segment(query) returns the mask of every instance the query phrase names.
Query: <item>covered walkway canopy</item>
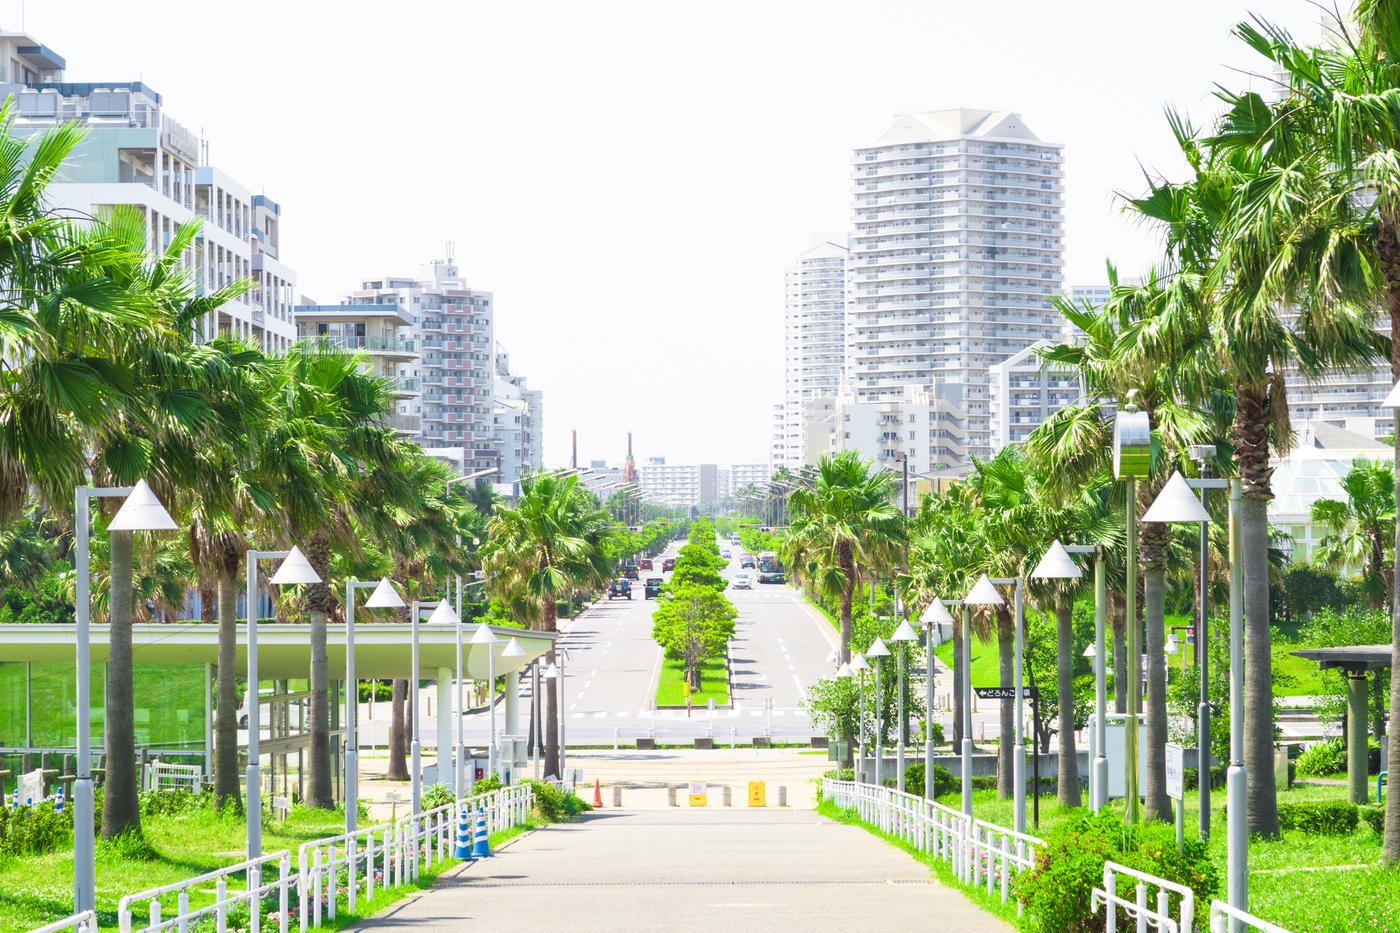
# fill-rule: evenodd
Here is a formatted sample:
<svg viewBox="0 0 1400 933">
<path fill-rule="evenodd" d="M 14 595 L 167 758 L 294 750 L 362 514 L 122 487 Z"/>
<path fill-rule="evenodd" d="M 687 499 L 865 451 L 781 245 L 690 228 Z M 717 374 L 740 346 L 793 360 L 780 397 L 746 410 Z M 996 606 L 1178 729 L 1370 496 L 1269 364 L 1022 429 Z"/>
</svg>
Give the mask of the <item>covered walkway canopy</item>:
<svg viewBox="0 0 1400 933">
<path fill-rule="evenodd" d="M 1348 797 L 1351 803 L 1360 804 L 1368 802 L 1368 766 L 1369 752 L 1367 738 L 1369 733 L 1367 711 L 1367 675 L 1392 667 L 1392 647 L 1388 644 L 1314 648 L 1292 651 L 1294 655 L 1319 663 L 1322 669 L 1340 669 L 1347 675 L 1347 710 L 1346 714 Z"/>
</svg>

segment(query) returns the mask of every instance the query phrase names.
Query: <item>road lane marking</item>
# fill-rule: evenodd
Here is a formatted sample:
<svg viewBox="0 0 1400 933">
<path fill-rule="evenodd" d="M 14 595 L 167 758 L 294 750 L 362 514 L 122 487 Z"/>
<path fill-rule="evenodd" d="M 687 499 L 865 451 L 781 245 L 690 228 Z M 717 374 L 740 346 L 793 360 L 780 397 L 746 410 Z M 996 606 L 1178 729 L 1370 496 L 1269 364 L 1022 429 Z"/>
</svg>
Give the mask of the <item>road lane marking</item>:
<svg viewBox="0 0 1400 933">
<path fill-rule="evenodd" d="M 797 686 L 800 696 L 805 700 L 807 695 L 806 691 L 797 675 L 794 672 L 793 679 Z"/>
</svg>

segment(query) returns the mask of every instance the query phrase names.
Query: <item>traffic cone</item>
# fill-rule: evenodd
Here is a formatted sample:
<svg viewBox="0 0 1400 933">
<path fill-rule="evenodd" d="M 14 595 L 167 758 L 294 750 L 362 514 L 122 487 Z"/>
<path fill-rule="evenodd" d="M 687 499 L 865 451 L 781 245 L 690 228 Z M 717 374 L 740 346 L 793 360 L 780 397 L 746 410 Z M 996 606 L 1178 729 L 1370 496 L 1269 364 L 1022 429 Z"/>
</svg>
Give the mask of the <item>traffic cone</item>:
<svg viewBox="0 0 1400 933">
<path fill-rule="evenodd" d="M 603 808 L 603 803 L 601 795 L 600 780 L 595 778 L 595 790 L 593 804 L 593 808 Z"/>
<path fill-rule="evenodd" d="M 472 857 L 477 858 L 490 857 L 491 855 L 485 817 L 483 809 L 478 808 Z"/>
<path fill-rule="evenodd" d="M 470 810 L 464 805 L 460 810 L 454 854 L 457 859 L 467 860 L 473 858 L 472 847 L 472 832 Z"/>
</svg>

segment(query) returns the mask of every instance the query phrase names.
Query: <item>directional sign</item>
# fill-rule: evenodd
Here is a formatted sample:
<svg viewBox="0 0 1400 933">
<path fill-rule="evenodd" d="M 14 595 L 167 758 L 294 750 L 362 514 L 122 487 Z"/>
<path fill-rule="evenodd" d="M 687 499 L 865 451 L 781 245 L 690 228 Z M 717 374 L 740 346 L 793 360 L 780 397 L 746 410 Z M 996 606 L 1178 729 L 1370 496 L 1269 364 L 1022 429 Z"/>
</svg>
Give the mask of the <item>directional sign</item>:
<svg viewBox="0 0 1400 933">
<path fill-rule="evenodd" d="M 1015 699 L 1015 688 L 1008 686 L 998 686 L 996 687 L 974 687 L 973 689 L 979 699 Z M 1038 698 L 1038 686 L 1023 686 L 1022 690 L 1023 696 L 1028 699 L 1033 698 Z"/>
<path fill-rule="evenodd" d="M 1184 746 L 1168 742 L 1165 746 L 1165 774 L 1167 795 L 1171 798 L 1178 800 L 1184 800 Z"/>
</svg>

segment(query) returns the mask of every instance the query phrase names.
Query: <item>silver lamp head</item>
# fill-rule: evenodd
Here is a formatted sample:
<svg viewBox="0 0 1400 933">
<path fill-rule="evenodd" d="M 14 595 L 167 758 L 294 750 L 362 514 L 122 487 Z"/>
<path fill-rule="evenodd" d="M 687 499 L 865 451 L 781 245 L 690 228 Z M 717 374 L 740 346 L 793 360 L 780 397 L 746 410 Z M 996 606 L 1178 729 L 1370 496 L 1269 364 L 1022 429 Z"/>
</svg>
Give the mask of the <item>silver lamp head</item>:
<svg viewBox="0 0 1400 933">
<path fill-rule="evenodd" d="M 458 616 L 445 598 L 441 598 L 426 622 L 430 624 L 455 625 L 459 622 Z"/>
<path fill-rule="evenodd" d="M 924 611 L 920 618 L 921 622 L 927 624 L 935 624 L 952 623 L 954 619 L 940 599 L 935 598 Z"/>
<path fill-rule="evenodd" d="M 881 639 L 876 638 L 864 654 L 867 658 L 889 657 L 891 653 Z"/>
<path fill-rule="evenodd" d="M 1082 572 L 1057 538 L 1052 544 L 1031 573 L 1031 578 L 1042 579 L 1078 579 Z"/>
<path fill-rule="evenodd" d="M 907 620 L 903 620 L 894 633 L 890 636 L 889 640 L 895 642 L 918 641 L 918 635 L 909 624 Z"/>
<path fill-rule="evenodd" d="M 987 575 L 983 574 L 964 599 L 965 604 L 973 605 L 996 606 L 1003 605 L 1004 601 Z"/>
<path fill-rule="evenodd" d="M 150 488 L 145 479 L 140 479 L 136 484 L 108 525 L 108 531 L 172 530 L 178 527 Z"/>
<path fill-rule="evenodd" d="M 559 676 L 559 669 L 556 664 L 550 663 L 544 670 L 541 676 L 547 679 L 557 679 Z"/>
<path fill-rule="evenodd" d="M 1096 643 L 1090 642 L 1082 654 L 1085 657 L 1091 659 L 1097 657 Z"/>
<path fill-rule="evenodd" d="M 1142 517 L 1142 521 L 1156 523 L 1189 522 L 1208 522 L 1211 518 L 1180 472 L 1175 472 Z"/>
<path fill-rule="evenodd" d="M 366 602 L 367 608 L 400 608 L 405 605 L 390 579 L 385 576 L 377 585 Z"/>
<path fill-rule="evenodd" d="M 835 676 L 840 679 L 848 679 L 854 676 L 850 663 L 843 663 L 838 669 Z"/>
<path fill-rule="evenodd" d="M 1165 653 L 1173 655 L 1178 653 L 1180 647 L 1177 634 L 1173 632 L 1168 635 L 1164 647 Z"/>
<path fill-rule="evenodd" d="M 866 671 L 872 669 L 862 653 L 855 653 L 850 662 L 850 666 L 853 671 Z"/>
<path fill-rule="evenodd" d="M 480 623 L 475 631 L 469 641 L 469 644 L 494 646 L 500 643 L 486 623 Z"/>
<path fill-rule="evenodd" d="M 505 658 L 510 657 L 523 657 L 526 653 L 516 637 L 511 637 L 501 653 L 501 657 Z"/>
<path fill-rule="evenodd" d="M 312 584 L 322 582 L 320 577 L 297 546 L 293 546 L 287 556 L 283 560 L 278 569 L 269 579 L 270 583 L 281 585 L 292 584 Z"/>
</svg>

